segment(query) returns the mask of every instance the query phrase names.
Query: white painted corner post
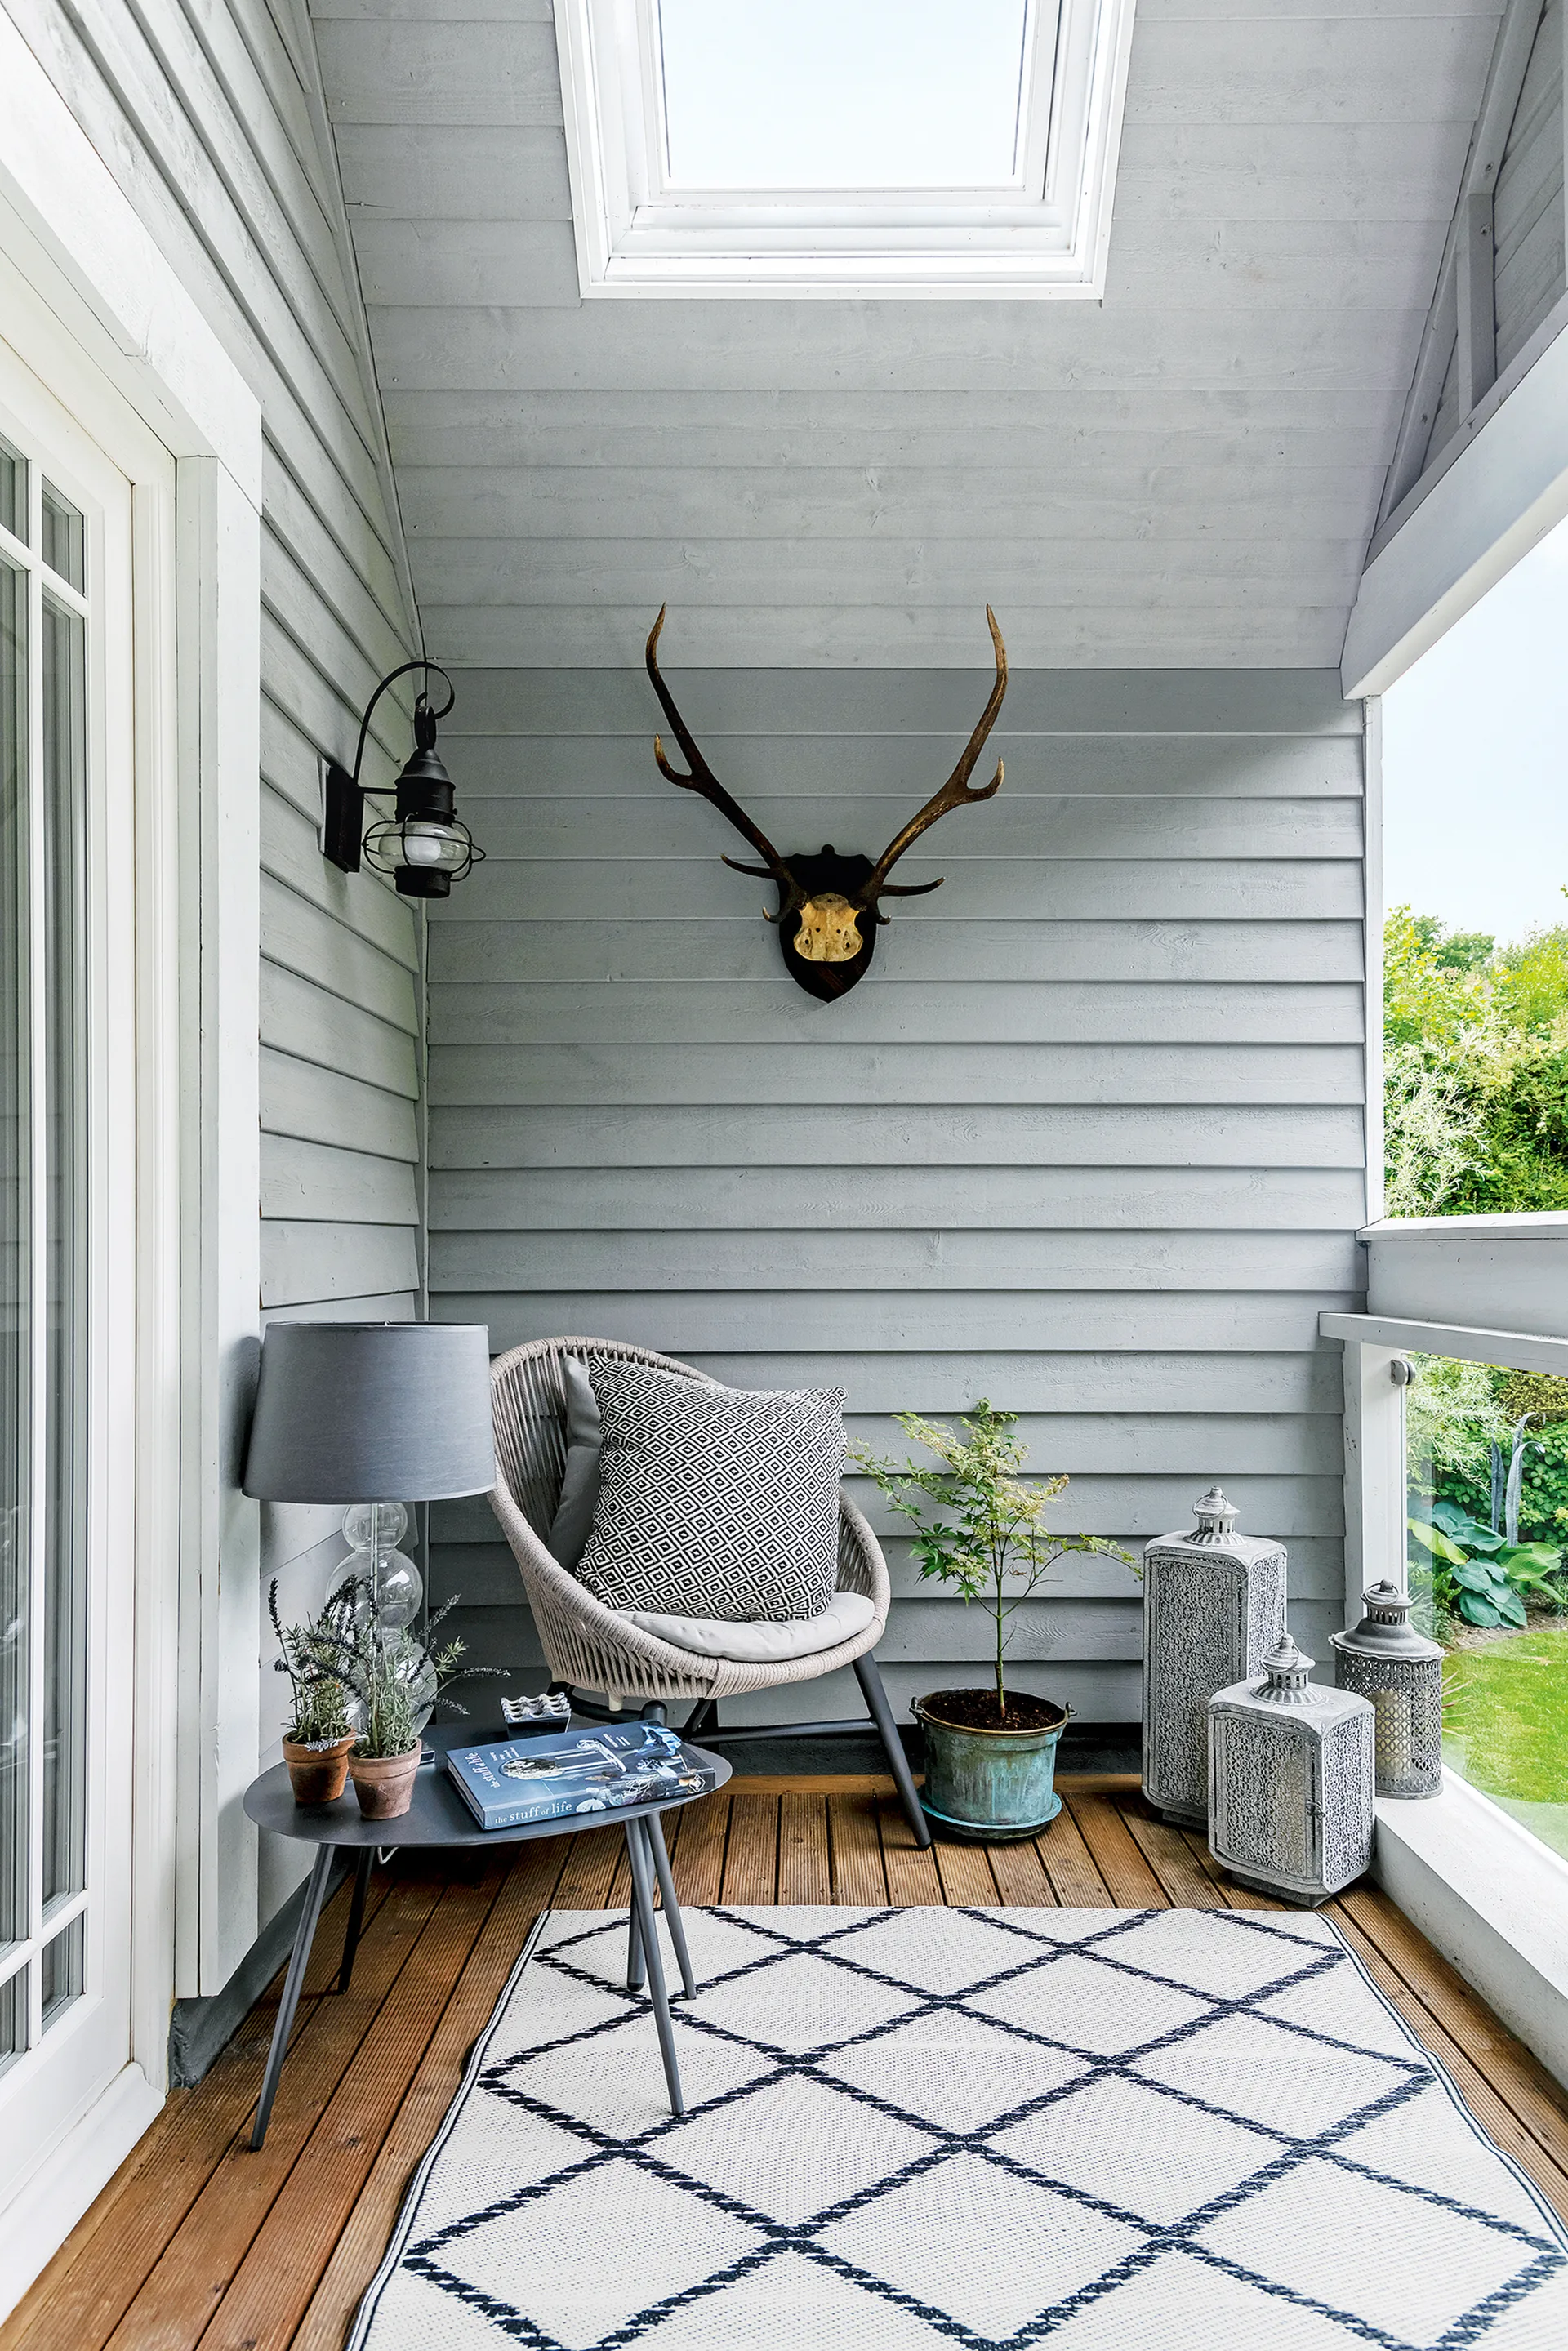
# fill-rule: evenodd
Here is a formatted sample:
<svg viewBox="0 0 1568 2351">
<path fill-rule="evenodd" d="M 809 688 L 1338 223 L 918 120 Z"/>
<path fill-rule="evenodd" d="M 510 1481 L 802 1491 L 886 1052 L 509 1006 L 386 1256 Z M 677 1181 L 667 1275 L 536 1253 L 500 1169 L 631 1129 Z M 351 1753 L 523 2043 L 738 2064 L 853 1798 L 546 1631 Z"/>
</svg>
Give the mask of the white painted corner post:
<svg viewBox="0 0 1568 2351">
<path fill-rule="evenodd" d="M 181 1125 L 183 1380 L 180 1705 L 182 1861 L 176 1958 L 177 1990 L 202 1994 L 220 1989 L 254 1938 L 257 1927 L 257 1834 L 242 1812 L 243 1792 L 256 1771 L 259 1740 L 258 1639 L 259 1510 L 239 1492 L 243 1443 L 256 1377 L 259 1312 L 259 814 L 260 535 L 257 510 L 218 457 L 193 455 L 177 467 L 179 708 L 183 777 L 181 924 L 183 955 L 180 1057 L 184 1101 L 201 1107 Z"/>
</svg>

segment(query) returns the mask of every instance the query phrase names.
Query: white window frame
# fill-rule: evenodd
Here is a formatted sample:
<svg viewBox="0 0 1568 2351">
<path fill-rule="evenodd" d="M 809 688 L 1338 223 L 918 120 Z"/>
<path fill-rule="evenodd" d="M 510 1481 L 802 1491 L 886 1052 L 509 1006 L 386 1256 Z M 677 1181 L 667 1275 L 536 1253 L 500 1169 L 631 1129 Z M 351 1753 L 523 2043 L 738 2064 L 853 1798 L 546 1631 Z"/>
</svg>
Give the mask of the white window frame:
<svg viewBox="0 0 1568 2351">
<path fill-rule="evenodd" d="M 1020 168 L 1010 185 L 992 188 L 763 192 L 702 188 L 673 183 L 666 170 L 657 0 L 557 0 L 555 15 L 580 289 L 584 298 L 665 297 L 962 298 L 977 297 L 1103 298 L 1135 0 L 1030 0 Z"/>
<path fill-rule="evenodd" d="M 256 1844 L 238 1802 L 256 1765 L 256 1510 L 235 1492 L 236 1461 L 254 1372 L 258 1319 L 257 1124 L 260 409 L 242 377 L 22 37 L 0 9 L 0 317 L 5 340 L 63 409 L 131 480 L 134 645 L 133 852 L 137 882 L 134 1003 L 136 1387 L 139 1403 L 123 1531 L 135 1618 L 131 2061 L 80 2116 L 61 2115 L 58 2142 L 5 2210 L 0 2233 L 0 2311 L 14 2303 L 152 2120 L 164 2097 L 171 1997 L 219 1987 L 256 1935 Z"/>
<path fill-rule="evenodd" d="M 1568 1214 L 1380 1220 L 1359 1235 L 1368 1252 L 1368 1305 L 1365 1313 L 1323 1312 L 1319 1332 L 1344 1346 L 1346 1623 L 1359 1616 L 1363 1585 L 1383 1575 L 1406 1588 L 1405 1392 L 1393 1369 L 1406 1351 L 1568 1375 Z M 1398 1904 L 1561 2081 L 1568 2085 L 1568 1863 L 1458 1774 L 1446 1773 L 1443 1793 L 1434 1801 L 1378 1803 L 1375 1873 Z"/>
</svg>

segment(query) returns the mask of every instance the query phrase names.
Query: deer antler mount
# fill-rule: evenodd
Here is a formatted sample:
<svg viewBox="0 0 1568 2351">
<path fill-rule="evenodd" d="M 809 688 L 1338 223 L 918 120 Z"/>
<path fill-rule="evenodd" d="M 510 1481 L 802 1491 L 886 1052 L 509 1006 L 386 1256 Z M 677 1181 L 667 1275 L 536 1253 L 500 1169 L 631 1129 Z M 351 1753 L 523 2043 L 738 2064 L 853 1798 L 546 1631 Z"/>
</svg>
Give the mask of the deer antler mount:
<svg viewBox="0 0 1568 2351">
<path fill-rule="evenodd" d="M 744 837 L 763 862 L 751 864 L 723 857 L 735 871 L 774 881 L 779 893 L 778 911 L 764 917 L 777 925 L 786 968 L 801 987 L 827 1001 L 845 995 L 871 967 L 877 929 L 889 920 L 879 905 L 883 897 L 924 895 L 940 887 L 945 877 L 923 884 L 899 885 L 889 879 L 895 863 L 920 836 L 950 810 L 988 799 L 1005 779 L 1000 758 L 988 784 L 972 789 L 968 780 L 1002 705 L 1008 681 L 1006 648 L 993 612 L 986 608 L 997 669 L 991 694 L 963 753 L 946 782 L 903 828 L 875 862 L 862 853 L 843 855 L 829 844 L 814 854 L 780 855 L 710 770 L 658 666 L 657 647 L 667 608 L 663 606 L 647 639 L 645 665 L 690 772 L 682 774 L 668 761 L 661 736 L 654 738 L 654 758 L 664 778 L 707 799 Z"/>
</svg>

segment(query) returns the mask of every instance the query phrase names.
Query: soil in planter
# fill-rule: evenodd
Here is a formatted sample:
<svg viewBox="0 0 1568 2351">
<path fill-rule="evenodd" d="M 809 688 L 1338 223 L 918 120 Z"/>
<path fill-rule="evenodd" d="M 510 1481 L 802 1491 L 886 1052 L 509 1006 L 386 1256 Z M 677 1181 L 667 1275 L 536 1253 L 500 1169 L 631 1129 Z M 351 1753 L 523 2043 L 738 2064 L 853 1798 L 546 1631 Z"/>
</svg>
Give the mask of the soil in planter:
<svg viewBox="0 0 1568 2351">
<path fill-rule="evenodd" d="M 1059 1705 L 1023 1691 L 1009 1694 L 1005 1713 L 999 1709 L 995 1689 L 976 1688 L 939 1691 L 921 1700 L 924 1712 L 937 1722 L 957 1729 L 1016 1732 L 1031 1732 L 1060 1728 L 1067 1719 L 1066 1710 Z"/>
</svg>

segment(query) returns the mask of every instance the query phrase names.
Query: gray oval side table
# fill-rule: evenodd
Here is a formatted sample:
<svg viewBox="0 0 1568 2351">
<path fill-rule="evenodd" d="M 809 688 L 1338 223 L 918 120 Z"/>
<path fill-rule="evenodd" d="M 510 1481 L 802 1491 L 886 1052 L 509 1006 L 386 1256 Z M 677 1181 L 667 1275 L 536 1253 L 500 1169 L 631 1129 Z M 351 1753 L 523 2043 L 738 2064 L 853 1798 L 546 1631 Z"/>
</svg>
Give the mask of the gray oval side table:
<svg viewBox="0 0 1568 2351">
<path fill-rule="evenodd" d="M 279 1764 L 252 1782 L 244 1801 L 246 1813 L 259 1828 L 317 1846 L 265 2071 L 252 2137 L 253 2151 L 263 2145 L 335 1853 L 349 1848 L 358 1856 L 337 1991 L 349 1990 L 371 1867 L 377 1851 L 405 1847 L 476 1847 L 520 1843 L 620 1824 L 625 1833 L 633 1895 L 629 1928 L 628 1989 L 641 1990 L 645 1971 L 672 2110 L 678 2117 L 685 2112 L 653 1902 L 655 1877 L 687 1996 L 696 1990 L 659 1815 L 700 1799 L 685 1795 L 655 1804 L 564 1817 L 507 1828 L 482 1830 L 444 1768 L 449 1748 L 502 1741 L 518 1736 L 507 1726 L 479 1728 L 468 1724 L 432 1726 L 425 1735 L 430 1756 L 419 1770 L 409 1812 L 393 1821 L 365 1822 L 351 1790 L 331 1805 L 300 1806 L 295 1802 L 286 1765 Z M 731 1777 L 731 1766 L 716 1754 L 692 1748 L 721 1788 Z"/>
</svg>

